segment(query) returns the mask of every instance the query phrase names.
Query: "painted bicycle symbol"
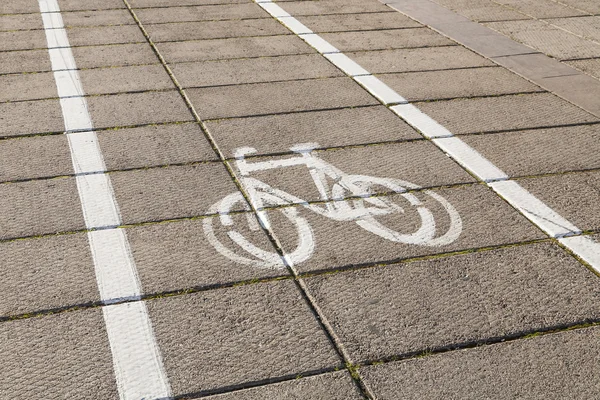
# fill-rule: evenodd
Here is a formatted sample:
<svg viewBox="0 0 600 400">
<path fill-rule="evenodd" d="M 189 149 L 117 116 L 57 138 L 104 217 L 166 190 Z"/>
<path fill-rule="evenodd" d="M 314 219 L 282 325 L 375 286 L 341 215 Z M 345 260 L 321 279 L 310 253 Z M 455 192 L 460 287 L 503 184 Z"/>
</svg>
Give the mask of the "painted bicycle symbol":
<svg viewBox="0 0 600 400">
<path fill-rule="evenodd" d="M 419 192 L 439 203 L 446 214 L 449 222 L 443 234 L 438 234 L 433 214 L 415 194 L 406 191 L 421 188 L 412 183 L 396 179 L 347 174 L 317 156 L 312 150 L 319 147 L 317 143 L 303 143 L 290 148 L 297 155 L 277 160 L 249 162 L 245 156 L 256 153 L 256 149 L 247 147 L 237 149 L 235 153 L 236 166 L 240 173 L 240 180 L 254 206 L 258 211 L 258 222 L 251 213 L 246 214 L 247 226 L 252 232 L 260 229 L 259 223 L 271 230 L 271 224 L 265 208 L 295 204 L 335 221 L 353 222 L 367 231 L 392 242 L 425 246 L 440 246 L 450 244 L 458 238 L 462 230 L 462 221 L 456 209 L 446 200 L 438 194 L 427 189 Z M 235 222 L 230 213 L 238 205 L 246 206 L 246 202 L 241 193 L 232 193 L 213 205 L 209 212 L 219 214 L 219 218 L 208 218 L 204 220 L 203 227 L 208 240 L 221 254 L 238 263 L 261 268 L 281 268 L 281 259 L 277 252 L 261 249 L 240 233 L 239 219 Z M 298 166 L 306 166 L 318 190 L 322 204 L 311 203 L 249 176 L 254 172 Z M 310 258 L 315 248 L 315 239 L 311 228 L 306 219 L 299 214 L 298 207 L 276 207 L 271 212 L 280 212 L 291 225 L 297 236 L 296 247 L 286 256 L 291 263 L 298 264 Z M 387 226 L 382 220 L 384 216 L 395 214 L 405 214 L 409 211 L 414 212 L 418 222 L 409 233 Z M 217 221 L 227 229 L 227 245 L 216 237 L 213 225 Z M 398 196 L 373 196 L 375 187 L 383 187 L 386 191 L 398 193 Z"/>
</svg>

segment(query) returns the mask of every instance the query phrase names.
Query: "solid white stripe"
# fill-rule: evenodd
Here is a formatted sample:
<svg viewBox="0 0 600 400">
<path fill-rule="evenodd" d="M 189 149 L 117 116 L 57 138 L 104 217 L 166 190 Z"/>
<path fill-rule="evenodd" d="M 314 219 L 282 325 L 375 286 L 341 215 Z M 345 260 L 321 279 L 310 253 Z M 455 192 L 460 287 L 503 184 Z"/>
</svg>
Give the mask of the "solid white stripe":
<svg viewBox="0 0 600 400">
<path fill-rule="evenodd" d="M 121 224 L 119 210 L 109 176 L 105 172 L 106 168 L 88 110 L 84 92 L 65 30 L 57 27 L 63 23 L 60 14 L 42 14 L 48 46 L 62 48 L 49 50 L 71 153 L 81 205 L 87 229 L 113 228 L 87 232 L 100 296 L 106 305 L 127 298 L 138 302 L 104 306 L 103 313 L 112 353 L 114 367 L 120 398 L 124 400 L 163 399 L 171 397 L 170 389 L 144 303 L 140 301 L 141 287 L 124 229 L 115 228 Z M 59 11 L 57 0 L 39 0 L 41 10 Z M 83 130 L 87 132 L 68 133 Z"/>
<path fill-rule="evenodd" d="M 357 63 L 348 57 L 344 54 L 340 53 L 332 53 L 328 54 L 324 54 L 325 59 L 326 58 L 349 76 L 369 75 L 369 72 L 362 67 Z"/>
<path fill-rule="evenodd" d="M 114 367 L 121 400 L 139 400 L 166 399 L 171 397 L 169 386 L 164 369 L 160 353 L 155 344 L 154 334 L 145 304 L 142 300 L 137 302 L 116 304 L 103 307 L 103 313 L 113 358 Z"/>
<path fill-rule="evenodd" d="M 281 17 L 283 18 L 278 18 L 280 22 L 284 24 L 284 25 L 294 33 L 298 35 L 309 34 L 313 32 L 295 18 L 293 17 Z"/>
<path fill-rule="evenodd" d="M 302 39 L 311 46 L 315 48 L 319 52 L 322 54 L 331 53 L 337 53 L 340 51 L 318 35 L 313 33 L 309 34 L 298 34 L 301 39 Z"/>
<path fill-rule="evenodd" d="M 581 230 L 562 217 L 557 213 L 526 190 L 515 181 L 501 181 L 489 183 L 489 186 L 497 193 L 541 229 L 549 235 L 556 238 L 581 233 Z"/>
<path fill-rule="evenodd" d="M 278 18 L 283 17 L 290 17 L 290 14 L 289 14 L 276 4 L 270 2 L 266 2 L 264 3 L 258 3 L 260 7 L 261 7 L 271 15 L 274 17 Z"/>
<path fill-rule="evenodd" d="M 504 180 L 508 179 L 508 175 L 499 169 L 475 150 L 457 137 L 436 138 L 431 141 L 452 158 L 483 181 L 488 182 L 499 180 Z"/>
<path fill-rule="evenodd" d="M 368 75 L 364 76 L 357 76 L 352 78 L 364 87 L 374 96 L 387 105 L 389 104 L 402 103 L 407 103 L 407 100 L 405 99 L 392 89 L 373 75 Z"/>
<path fill-rule="evenodd" d="M 588 236 L 573 236 L 575 237 L 560 238 L 559 241 L 591 266 L 598 273 L 600 273 L 600 244 Z"/>
<path fill-rule="evenodd" d="M 400 104 L 391 107 L 391 110 L 420 132 L 424 136 L 429 139 L 454 136 L 453 134 L 440 124 L 411 104 Z"/>
</svg>

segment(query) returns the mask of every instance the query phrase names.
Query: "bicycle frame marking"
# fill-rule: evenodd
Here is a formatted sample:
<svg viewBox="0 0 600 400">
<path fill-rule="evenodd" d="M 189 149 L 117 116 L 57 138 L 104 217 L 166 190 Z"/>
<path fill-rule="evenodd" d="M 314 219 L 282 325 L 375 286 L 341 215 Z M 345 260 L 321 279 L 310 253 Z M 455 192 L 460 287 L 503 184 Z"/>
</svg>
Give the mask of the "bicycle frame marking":
<svg viewBox="0 0 600 400">
<path fill-rule="evenodd" d="M 290 148 L 298 156 L 266 161 L 248 162 L 246 156 L 256 152 L 255 148 L 243 147 L 235 151 L 236 164 L 241 176 L 240 181 L 257 213 L 258 223 L 252 214 L 247 214 L 248 226 L 252 232 L 260 229 L 259 223 L 266 229 L 273 232 L 265 209 L 271 206 L 300 205 L 320 215 L 336 221 L 353 222 L 362 228 L 382 238 L 393 242 L 427 246 L 440 246 L 449 244 L 458 238 L 462 230 L 462 222 L 455 208 L 438 194 L 428 190 L 420 191 L 441 204 L 448 215 L 450 222 L 447 232 L 436 238 L 436 224 L 432 213 L 415 194 L 406 191 L 421 188 L 412 183 L 396 179 L 347 174 L 313 154 L 313 149 L 320 147 L 315 143 L 303 143 Z M 263 268 L 282 268 L 284 264 L 277 253 L 263 250 L 251 243 L 239 232 L 235 230 L 234 223 L 229 213 L 234 204 L 246 202 L 241 193 L 232 193 L 211 207 L 210 212 L 219 214 L 220 224 L 231 229 L 227 232 L 231 244 L 244 251 L 245 256 L 241 256 L 227 247 L 216 238 L 211 219 L 204 220 L 204 230 L 210 243 L 223 255 L 238 263 Z M 325 206 L 314 204 L 271 186 L 249 175 L 255 172 L 301 165 L 306 166 Z M 390 196 L 373 197 L 370 186 L 385 186 L 391 191 L 397 193 L 416 211 L 421 221 L 420 227 L 413 233 L 401 233 L 386 226 L 375 218 L 396 213 L 405 213 L 405 209 L 399 205 Z M 286 256 L 286 262 L 298 263 L 308 260 L 315 250 L 314 236 L 309 224 L 298 212 L 298 207 L 280 207 L 275 210 L 282 213 L 296 229 L 298 236 L 296 249 Z M 327 176 L 335 182 L 328 185 Z"/>
</svg>

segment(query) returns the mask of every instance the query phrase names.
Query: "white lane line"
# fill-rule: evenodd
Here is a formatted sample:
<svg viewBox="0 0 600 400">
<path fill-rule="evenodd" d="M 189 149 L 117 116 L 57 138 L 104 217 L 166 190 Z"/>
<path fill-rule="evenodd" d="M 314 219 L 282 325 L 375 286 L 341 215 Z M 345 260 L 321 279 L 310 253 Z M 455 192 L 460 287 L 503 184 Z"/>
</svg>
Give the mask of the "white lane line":
<svg viewBox="0 0 600 400">
<path fill-rule="evenodd" d="M 326 58 L 336 66 L 348 75 L 352 77 L 356 76 L 365 75 L 369 75 L 371 74 L 357 63 L 348 57 L 344 54 L 340 53 L 329 53 L 324 55 L 325 59 Z"/>
<path fill-rule="evenodd" d="M 144 301 L 140 301 L 141 287 L 125 231 L 119 227 L 122 222 L 117 202 L 98 142 L 88 110 L 84 92 L 60 13 L 57 0 L 38 0 L 43 20 L 53 70 L 65 124 L 65 133 L 68 139 L 82 209 L 88 233 L 88 237 L 100 296 L 104 303 L 103 314 L 113 357 L 114 371 L 121 400 L 162 399 L 171 398 L 171 391 Z M 134 302 L 108 305 L 122 300 L 134 300 Z"/>
<path fill-rule="evenodd" d="M 581 230 L 561 216 L 514 181 L 508 179 L 508 175 L 459 138 L 455 137 L 449 130 L 408 102 L 391 88 L 373 76 L 369 72 L 353 60 L 351 65 L 340 56 L 347 57 L 331 44 L 313 32 L 279 6 L 275 9 L 270 6 L 272 0 L 254 0 L 259 5 L 331 61 L 349 76 L 359 83 L 370 93 L 386 105 L 399 104 L 389 107 L 393 112 L 416 129 L 426 138 L 431 139 L 434 144 L 454 160 L 490 186 L 495 192 L 506 200 L 533 223 L 553 238 L 559 238 L 560 242 L 596 270 L 600 271 L 600 245 L 589 238 L 575 240 L 575 235 L 581 234 Z M 337 62 L 333 61 L 330 53 L 338 53 Z"/>
</svg>

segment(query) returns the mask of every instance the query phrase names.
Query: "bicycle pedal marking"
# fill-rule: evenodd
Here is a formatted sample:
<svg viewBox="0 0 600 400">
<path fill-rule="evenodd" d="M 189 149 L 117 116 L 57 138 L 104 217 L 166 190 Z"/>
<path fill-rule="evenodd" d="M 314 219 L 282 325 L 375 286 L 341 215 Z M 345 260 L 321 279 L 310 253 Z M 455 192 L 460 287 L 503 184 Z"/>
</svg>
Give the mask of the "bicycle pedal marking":
<svg viewBox="0 0 600 400">
<path fill-rule="evenodd" d="M 417 185 L 397 179 L 347 174 L 319 157 L 313 150 L 320 146 L 316 143 L 302 143 L 289 148 L 294 153 L 291 157 L 261 161 L 247 161 L 244 156 L 257 152 L 254 148 L 244 147 L 235 150 L 236 166 L 240 173 L 240 181 L 256 213 L 242 214 L 235 220 L 231 211 L 239 203 L 243 209 L 249 210 L 243 193 L 231 193 L 208 209 L 211 214 L 218 214 L 219 218 L 206 218 L 203 222 L 204 231 L 209 241 L 219 253 L 237 263 L 264 269 L 284 269 L 287 264 L 299 264 L 309 259 L 315 251 L 315 238 L 309 223 L 297 210 L 304 208 L 335 221 L 355 223 L 365 230 L 386 240 L 397 243 L 434 247 L 449 245 L 462 234 L 462 221 L 458 212 L 444 197 L 430 190 L 421 190 L 419 194 L 435 204 L 445 212 L 448 227 L 443 234 L 439 232 L 432 212 L 417 194 L 407 191 L 421 188 Z M 306 166 L 324 204 L 311 203 L 250 176 L 252 172 L 286 168 L 300 165 Z M 273 233 L 272 226 L 265 208 L 273 207 L 270 212 L 280 212 L 297 234 L 296 247 L 282 258 L 273 248 L 263 249 L 253 243 L 241 233 L 263 229 Z M 403 215 L 413 211 L 418 227 L 405 234 L 388 226 L 382 221 L 385 216 Z M 373 186 L 381 186 L 397 194 L 392 196 L 374 196 Z M 218 222 L 224 227 L 226 240 L 217 238 L 213 224 Z M 404 207 L 395 202 L 402 199 Z M 334 183 L 329 185 L 328 178 Z M 241 226 L 242 221 L 247 225 Z"/>
</svg>

